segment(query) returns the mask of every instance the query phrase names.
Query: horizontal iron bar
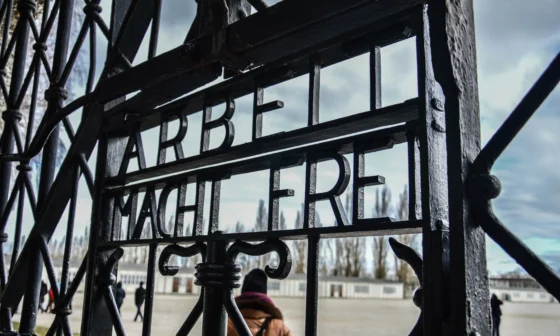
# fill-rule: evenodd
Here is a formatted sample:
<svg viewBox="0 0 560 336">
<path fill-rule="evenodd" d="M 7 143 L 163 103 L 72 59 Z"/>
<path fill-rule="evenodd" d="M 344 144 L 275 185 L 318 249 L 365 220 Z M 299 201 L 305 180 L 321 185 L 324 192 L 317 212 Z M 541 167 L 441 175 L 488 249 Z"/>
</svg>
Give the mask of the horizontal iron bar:
<svg viewBox="0 0 560 336">
<path fill-rule="evenodd" d="M 212 150 L 190 157 L 134 172 L 121 177 L 115 177 L 107 180 L 107 185 L 119 186 L 146 179 L 155 178 L 159 176 L 178 173 L 185 170 L 208 166 L 282 150 L 297 146 L 325 140 L 372 129 L 396 124 L 416 120 L 418 116 L 418 99 L 415 98 L 406 102 L 380 109 L 374 112 L 365 112 L 326 122 L 292 131 L 270 135 L 255 141 L 222 150 Z"/>
<path fill-rule="evenodd" d="M 277 167 L 287 168 L 302 163 L 307 159 L 308 155 L 316 155 L 319 153 L 338 153 L 344 155 L 354 152 L 354 146 L 359 143 L 362 148 L 368 148 L 367 152 L 371 152 L 390 148 L 395 144 L 403 143 L 407 141 L 406 136 L 407 127 L 403 125 L 390 128 L 387 128 L 367 133 L 298 148 L 287 152 L 281 152 L 242 161 L 237 161 L 227 164 L 219 165 L 174 175 L 158 179 L 130 185 L 114 187 L 109 186 L 107 192 L 121 194 L 125 191 L 134 190 L 140 192 L 144 192 L 150 187 L 155 187 L 156 190 L 164 188 L 166 185 L 176 183 L 193 183 L 201 179 L 212 179 L 212 177 L 232 176 L 260 171 Z"/>
<path fill-rule="evenodd" d="M 560 275 L 549 266 L 517 237 L 500 222 L 491 209 L 489 205 L 485 210 L 475 209 L 478 213 L 478 223 L 484 230 L 498 245 L 533 277 L 539 284 L 560 302 Z"/>
<path fill-rule="evenodd" d="M 142 92 L 108 111 L 109 116 L 106 122 L 106 128 L 109 132 L 122 130 L 140 122 L 140 131 L 158 126 L 162 117 L 172 120 L 176 119 L 177 114 L 189 115 L 203 110 L 206 98 L 225 94 L 235 99 L 253 93 L 256 84 L 263 88 L 272 86 L 309 73 L 309 55 L 314 54 L 321 62 L 322 67 L 324 68 L 367 52 L 372 44 L 381 47 L 404 40 L 410 37 L 408 28 L 411 24 L 412 18 L 407 16 L 396 22 L 392 22 L 389 28 L 382 25 L 375 25 L 375 31 L 369 31 L 363 36 L 351 36 L 343 41 L 329 42 L 316 45 L 312 48 L 289 56 L 234 77 L 228 80 L 199 91 L 150 111 L 149 110 L 168 101 L 162 101 L 154 98 L 151 94 Z M 171 81 L 160 84 L 169 90 L 175 87 L 181 90 L 177 97 L 185 93 L 185 85 L 180 84 L 181 78 L 177 78 L 178 82 Z M 192 80 L 192 75 L 183 77 L 185 81 Z"/>
<path fill-rule="evenodd" d="M 376 24 L 380 21 L 385 20 L 394 22 L 397 16 L 407 10 L 417 7 L 425 1 L 413 0 L 285 0 L 280 3 L 246 18 L 236 25 L 232 25 L 228 33 L 231 41 L 239 40 L 239 44 L 251 47 L 237 54 L 242 58 L 253 60 L 255 65 L 264 64 L 294 52 L 299 51 L 323 41 L 335 39 L 344 40 L 343 35 L 359 28 Z M 233 49 L 237 51 L 237 45 L 233 45 Z M 270 43 L 274 43 L 274 48 L 270 47 Z"/>
<path fill-rule="evenodd" d="M 139 246 L 155 243 L 164 245 L 167 244 L 205 242 L 219 240 L 233 241 L 237 240 L 250 241 L 264 241 L 269 239 L 298 240 L 307 239 L 310 235 L 319 236 L 324 239 L 333 238 L 342 238 L 375 236 L 413 234 L 420 233 L 422 228 L 422 220 L 404 221 L 400 221 L 394 222 L 389 220 L 381 221 L 377 218 L 372 218 L 359 225 L 338 226 L 276 231 L 249 232 L 243 233 L 227 233 L 220 235 L 207 235 L 150 239 L 146 239 L 123 241 L 114 241 L 101 243 L 100 246 L 104 249 L 108 249 L 116 247 Z"/>
</svg>

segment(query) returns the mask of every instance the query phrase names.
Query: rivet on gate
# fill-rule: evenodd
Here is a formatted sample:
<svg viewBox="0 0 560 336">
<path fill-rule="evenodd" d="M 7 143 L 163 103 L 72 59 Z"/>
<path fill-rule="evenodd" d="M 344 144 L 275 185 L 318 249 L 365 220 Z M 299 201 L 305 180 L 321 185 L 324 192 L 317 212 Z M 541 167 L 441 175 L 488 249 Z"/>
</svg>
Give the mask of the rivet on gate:
<svg viewBox="0 0 560 336">
<path fill-rule="evenodd" d="M 433 108 L 439 111 L 444 111 L 444 106 L 443 102 L 440 99 L 434 98 L 431 99 L 431 104 L 432 108 Z"/>
<path fill-rule="evenodd" d="M 436 131 L 441 133 L 445 133 L 445 130 L 444 126 L 440 124 L 440 123 L 435 120 L 433 120 L 431 124 L 431 127 Z"/>
</svg>

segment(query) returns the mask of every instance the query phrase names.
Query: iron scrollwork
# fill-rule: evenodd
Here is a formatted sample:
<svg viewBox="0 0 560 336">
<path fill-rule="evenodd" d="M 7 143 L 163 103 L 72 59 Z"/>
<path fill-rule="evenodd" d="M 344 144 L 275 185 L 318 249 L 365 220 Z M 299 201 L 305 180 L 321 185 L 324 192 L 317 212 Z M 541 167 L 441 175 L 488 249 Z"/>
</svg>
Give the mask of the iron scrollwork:
<svg viewBox="0 0 560 336">
<path fill-rule="evenodd" d="M 197 243 L 188 247 L 184 247 L 177 245 L 170 245 L 162 251 L 159 261 L 159 269 L 161 274 L 165 276 L 175 275 L 178 271 L 178 267 L 168 265 L 171 255 L 177 255 L 183 257 L 191 257 L 201 253 L 205 262 L 196 265 L 195 284 L 202 287 L 199 299 L 191 312 L 179 330 L 177 336 L 188 335 L 205 309 L 204 300 L 212 300 L 213 304 L 217 303 L 225 309 L 239 335 L 250 336 L 251 332 L 245 322 L 235 302 L 233 289 L 241 287 L 241 266 L 235 263 L 237 256 L 241 253 L 252 256 L 261 256 L 268 253 L 277 252 L 279 259 L 278 266 L 274 268 L 267 265 L 264 270 L 268 277 L 275 279 L 285 279 L 291 271 L 292 259 L 290 251 L 287 245 L 279 239 L 271 239 L 258 244 L 252 244 L 238 240 L 228 247 L 226 241 L 210 241 L 207 245 L 203 243 Z M 219 231 L 214 235 L 220 235 Z"/>
<path fill-rule="evenodd" d="M 410 265 L 418 279 L 420 287 L 415 290 L 413 296 L 413 302 L 421 311 L 420 315 L 415 325 L 409 335 L 410 336 L 421 336 L 423 333 L 423 293 L 423 278 L 422 274 L 423 262 L 422 258 L 414 249 L 399 242 L 395 239 L 391 237 L 389 240 L 390 245 L 393 251 L 398 258 L 405 261 Z"/>
<path fill-rule="evenodd" d="M 279 257 L 279 264 L 275 269 L 267 265 L 265 268 L 265 272 L 269 278 L 278 279 L 285 279 L 288 275 L 292 266 L 292 260 L 290 251 L 287 245 L 279 239 L 272 239 L 255 245 L 241 241 L 237 241 L 230 246 L 226 254 L 229 263 L 234 264 L 239 253 L 241 253 L 252 256 L 260 256 L 272 252 L 276 252 Z"/>
<path fill-rule="evenodd" d="M 175 244 L 167 246 L 161 253 L 158 263 L 158 267 L 161 274 L 165 276 L 172 276 L 178 273 L 179 269 L 177 266 L 168 265 L 170 257 L 174 255 L 182 257 L 193 257 L 199 254 L 201 255 L 203 260 L 206 259 L 207 246 L 203 243 L 197 243 L 187 247 L 185 247 Z M 188 335 L 202 314 L 203 310 L 203 304 L 204 290 L 203 288 L 198 299 L 193 309 L 187 317 L 185 321 L 180 328 L 176 335 L 181 336 Z"/>
<path fill-rule="evenodd" d="M 160 273 L 165 276 L 172 276 L 178 273 L 179 269 L 177 266 L 168 265 L 170 257 L 174 255 L 182 257 L 192 257 L 200 254 L 204 260 L 206 253 L 206 245 L 202 243 L 197 243 L 188 247 L 183 247 L 176 244 L 170 245 L 163 249 L 161 253 L 158 265 Z"/>
</svg>

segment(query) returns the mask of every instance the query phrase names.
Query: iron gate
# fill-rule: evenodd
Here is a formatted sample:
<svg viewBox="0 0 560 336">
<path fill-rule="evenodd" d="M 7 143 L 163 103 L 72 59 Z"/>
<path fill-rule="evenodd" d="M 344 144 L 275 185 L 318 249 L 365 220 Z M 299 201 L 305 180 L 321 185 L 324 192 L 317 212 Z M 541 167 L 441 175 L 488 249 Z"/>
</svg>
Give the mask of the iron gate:
<svg viewBox="0 0 560 336">
<path fill-rule="evenodd" d="M 318 245 L 321 238 L 422 232 L 423 260 L 409 248 L 391 239 L 395 254 L 409 262 L 422 283 L 413 300 L 423 310 L 411 335 L 490 335 L 489 297 L 484 238 L 484 231 L 559 300 L 560 278 L 503 226 L 492 213 L 490 200 L 499 194 L 499 180 L 490 174 L 491 165 L 560 79 L 560 55 L 479 155 L 480 137 L 472 2 L 435 0 L 285 0 L 270 7 L 262 0 L 199 0 L 196 17 L 183 45 L 156 56 L 162 0 L 113 0 L 110 24 L 101 17 L 100 0 L 0 0 L 1 33 L 0 78 L 4 125 L 0 166 L 1 243 L 8 242 L 7 222 L 12 209 L 18 209 L 10 267 L 1 262 L 0 332 L 5 335 L 33 335 L 43 267 L 54 290 L 56 318 L 48 333 L 70 335 L 71 300 L 84 276 L 86 283 L 81 335 L 125 335 L 112 292 L 124 246 L 150 245 L 146 303 L 143 335 L 150 335 L 155 273 L 172 276 L 178 270 L 168 263 L 170 256 L 190 257 L 199 254 L 205 258 L 197 267 L 197 285 L 203 288 L 200 299 L 177 334 L 186 335 L 202 314 L 204 335 L 225 335 L 226 317 L 230 317 L 241 335 L 250 335 L 233 299 L 233 289 L 239 286 L 240 268 L 236 261 L 237 254 L 260 255 L 274 251 L 280 260 L 276 268 L 266 267 L 268 277 L 282 279 L 291 271 L 291 255 L 284 240 L 308 239 L 305 335 L 317 335 Z M 365 176 L 364 154 L 387 149 L 398 143 L 408 143 L 410 219 L 398 222 L 386 218 L 368 219 L 363 216 L 365 186 L 384 184 L 383 176 Z M 219 224 L 220 182 L 232 176 L 262 170 L 270 171 L 268 228 L 265 232 L 223 233 Z M 319 93 L 321 69 L 367 52 L 370 56 L 370 111 L 320 123 Z M 381 108 L 380 48 L 411 37 L 416 37 L 418 98 Z M 264 102 L 264 89 L 308 73 L 307 127 L 263 137 L 262 114 L 284 107 L 281 101 Z M 303 229 L 281 230 L 278 225 L 279 198 L 293 196 L 293 190 L 280 189 L 281 169 L 305 165 L 306 175 Z M 93 200 L 89 249 L 74 279 L 69 279 L 69 264 L 79 179 L 83 174 Z M 65 105 L 67 81 L 88 33 L 90 40 L 90 63 L 85 95 Z M 254 94 L 252 142 L 232 147 L 235 134 L 232 119 L 237 97 Z M 62 277 L 57 279 L 47 245 L 68 205 L 69 209 Z M 202 110 L 203 118 L 200 153 L 186 158 L 180 143 L 187 133 L 189 115 Z M 337 182 L 329 192 L 316 193 L 316 164 L 333 159 L 339 170 Z M 158 166 L 146 167 L 140 131 L 160 127 Z M 315 227 L 315 202 L 329 200 L 338 224 L 334 227 Z M 108 40 L 108 57 L 97 84 L 96 79 L 96 36 L 98 32 Z M 170 192 L 178 193 L 177 219 L 171 233 L 162 224 Z M 30 203 L 36 221 L 25 244 L 21 247 L 22 213 L 25 201 Z M 32 138 L 42 73 L 49 82 L 45 92 L 46 110 Z M 72 142 L 58 172 L 55 176 L 60 123 Z M 83 6 L 85 17 L 79 35 L 70 46 L 74 6 Z M 149 28 L 149 60 L 133 67 L 132 63 Z M 349 219 L 338 197 L 348 188 L 352 175 L 353 213 Z M 41 153 L 42 158 L 37 196 L 30 179 L 31 161 Z M 203 230 L 205 183 L 212 183 L 208 230 Z M 211 130 L 223 128 L 224 140 L 217 148 L 209 149 Z M 195 226 L 185 236 L 182 213 L 194 212 Z M 12 316 L 23 297 L 20 330 L 13 331 Z M 75 132 L 67 116 L 83 109 L 81 125 Z M 97 160 L 95 176 L 86 164 L 97 144 Z M 195 204 L 185 204 L 186 187 L 196 189 Z M 153 237 L 143 240 L 139 234 L 149 222 Z M 212 108 L 220 104 L 226 107 L 218 118 L 212 118 Z M 179 124 L 177 134 L 168 134 L 169 123 Z M 127 172 L 129 162 L 137 162 L 139 171 Z M 169 163 L 165 156 L 171 148 L 176 157 Z M 201 89 L 223 75 L 225 81 Z M 351 168 L 345 154 L 354 155 Z M 22 104 L 26 95 L 32 96 L 29 104 Z M 124 217 L 129 217 L 127 227 L 122 227 Z M 162 252 L 157 256 L 157 247 L 166 245 Z M 25 115 L 27 130 L 20 127 Z M 249 16 L 251 6 L 259 12 Z M 12 162 L 17 162 L 15 177 Z M 139 193 L 146 195 L 140 204 Z"/>
</svg>

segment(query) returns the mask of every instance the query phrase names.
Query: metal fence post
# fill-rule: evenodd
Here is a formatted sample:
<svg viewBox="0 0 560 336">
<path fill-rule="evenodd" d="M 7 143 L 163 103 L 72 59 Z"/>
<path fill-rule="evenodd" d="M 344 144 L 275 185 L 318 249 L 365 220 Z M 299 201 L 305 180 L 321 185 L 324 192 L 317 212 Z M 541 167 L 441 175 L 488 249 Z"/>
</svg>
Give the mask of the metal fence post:
<svg viewBox="0 0 560 336">
<path fill-rule="evenodd" d="M 476 332 L 482 335 L 490 335 L 490 319 L 489 292 L 484 231 L 472 220 L 466 192 L 466 179 L 473 162 L 480 150 L 480 118 L 478 98 L 476 55 L 473 4 L 472 0 L 451 1 L 441 0 L 430 1 L 428 9 L 432 57 L 435 79 L 441 85 L 445 99 L 444 107 L 446 119 L 445 126 L 446 130 L 450 226 L 450 322 L 452 335 L 463 335 Z"/>
<path fill-rule="evenodd" d="M 221 284 L 217 284 L 207 283 L 198 276 L 197 279 L 204 287 L 203 312 L 203 316 L 202 335 L 207 336 L 225 336 L 227 328 L 227 316 L 224 305 L 224 291 Z M 205 263 L 210 267 L 216 265 L 223 266 L 226 262 L 226 252 L 227 242 L 222 240 L 208 241 L 207 255 Z M 220 234 L 219 231 L 213 234 Z"/>
</svg>

